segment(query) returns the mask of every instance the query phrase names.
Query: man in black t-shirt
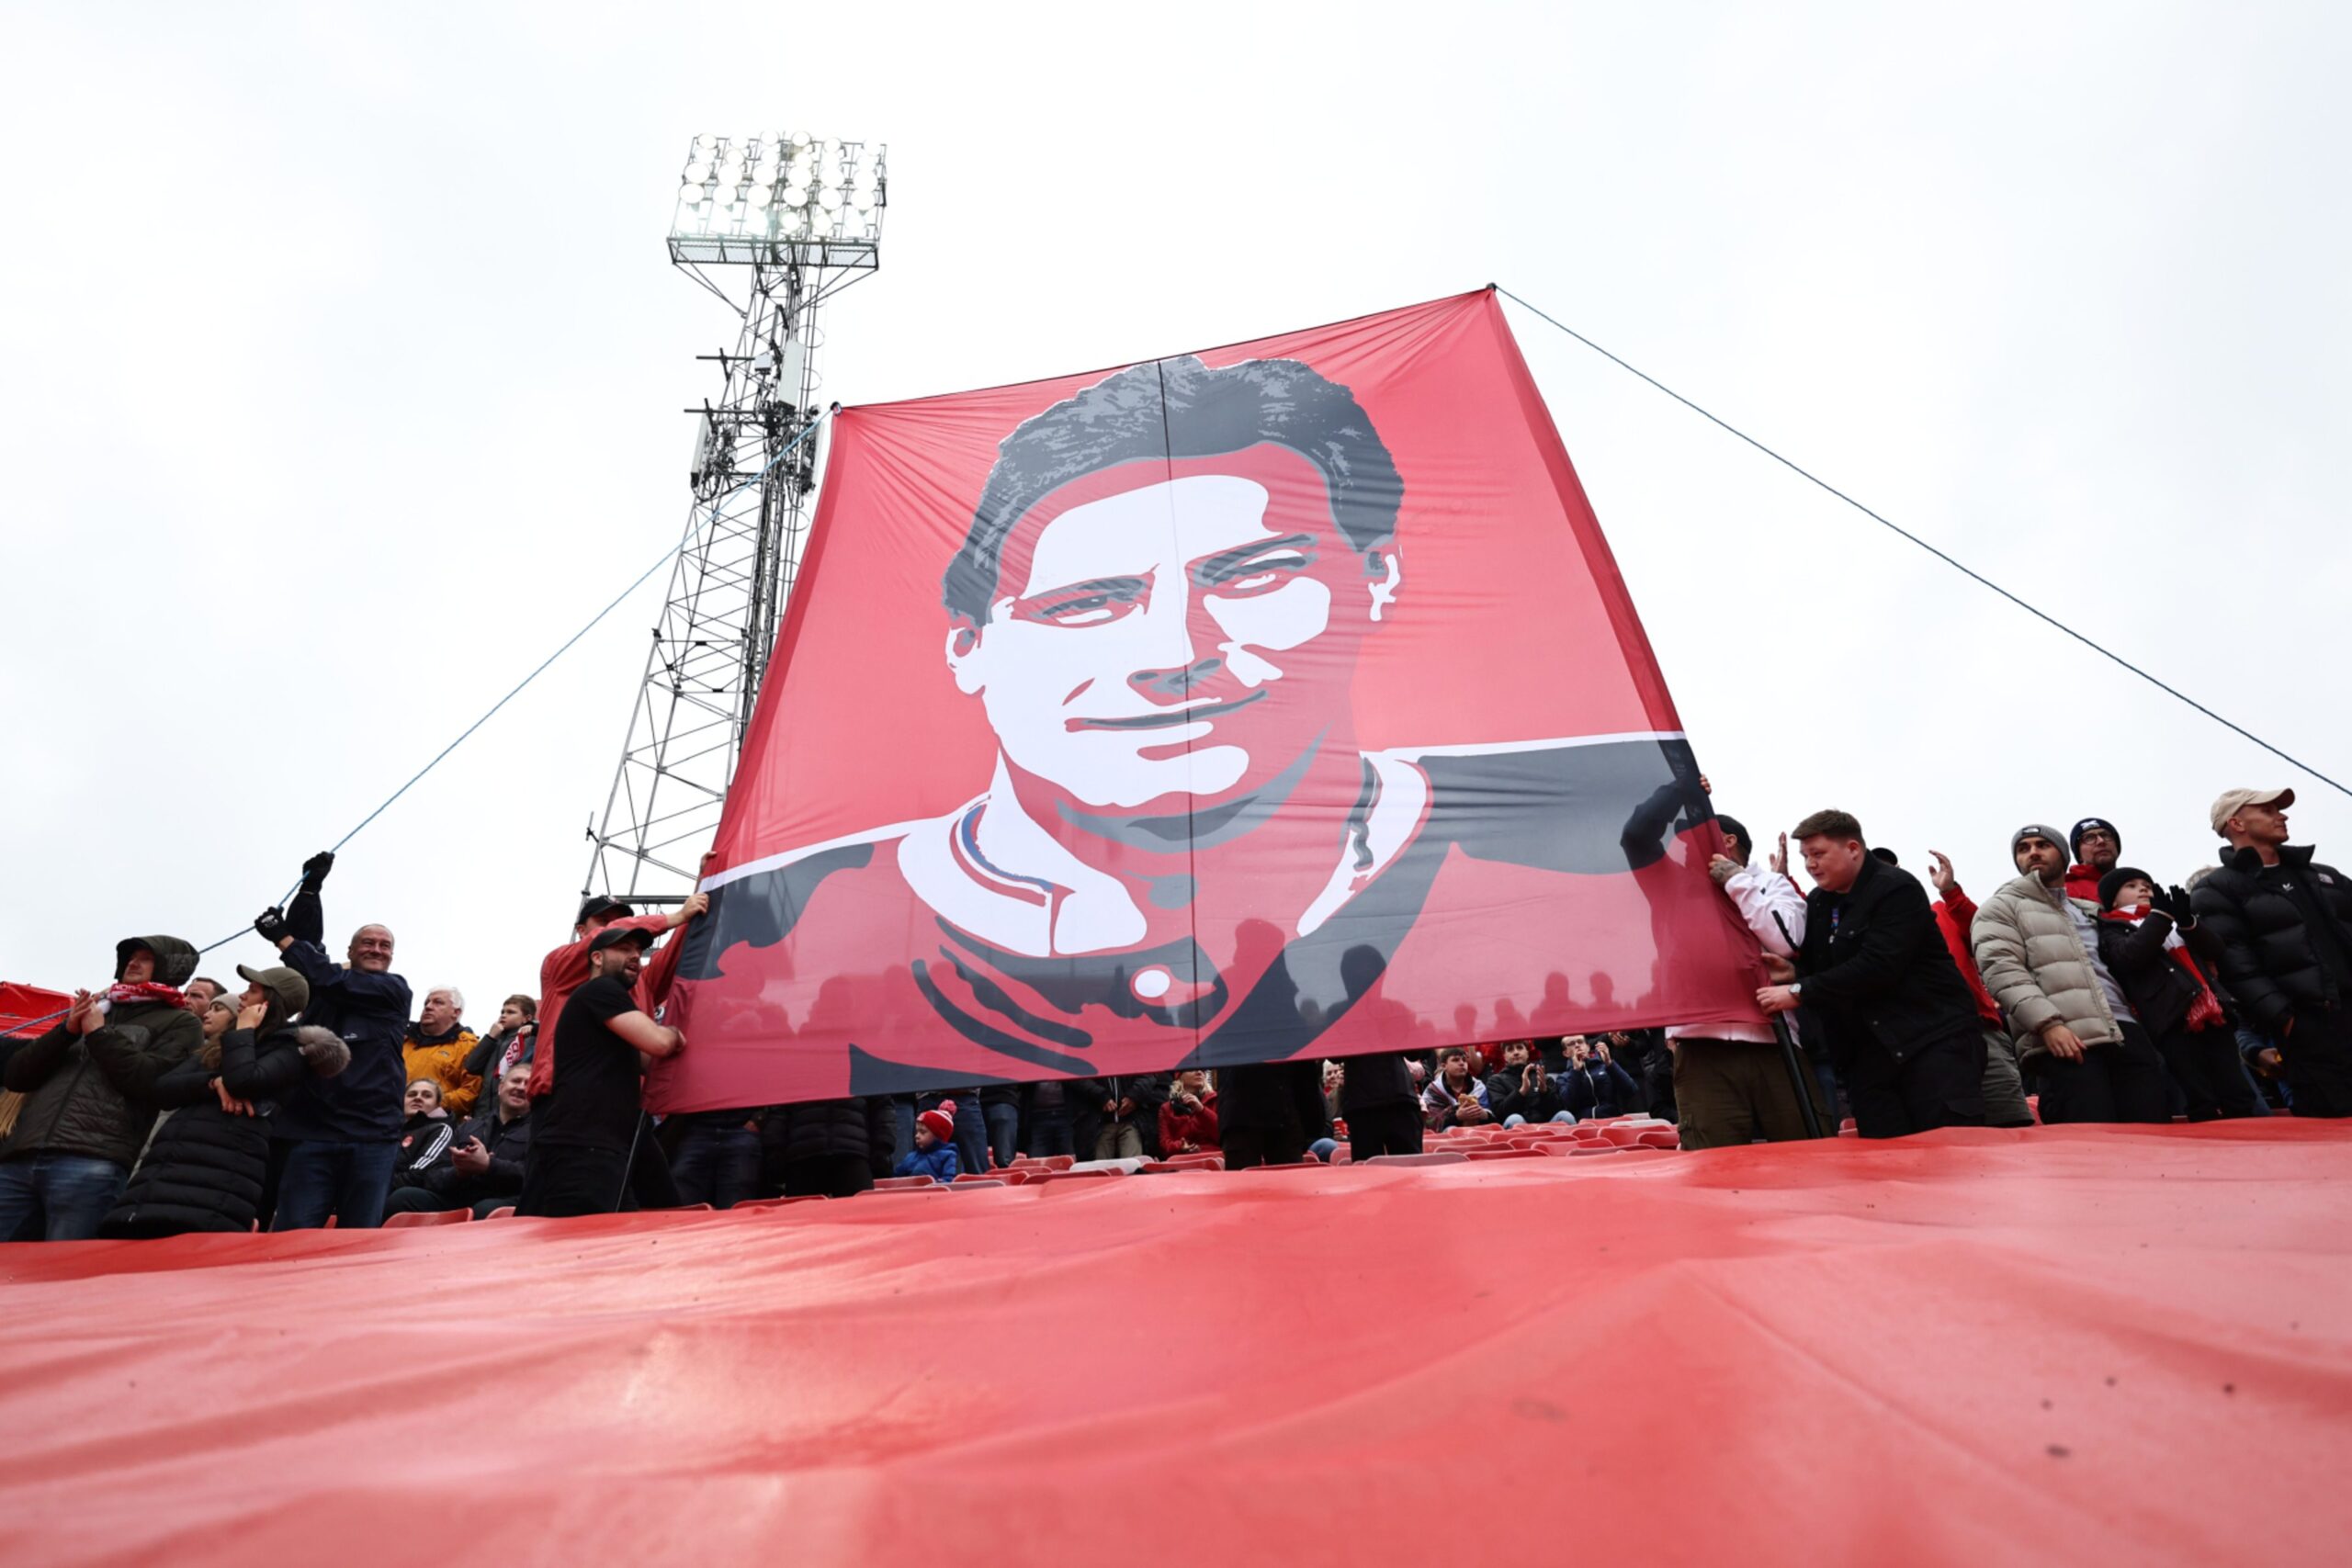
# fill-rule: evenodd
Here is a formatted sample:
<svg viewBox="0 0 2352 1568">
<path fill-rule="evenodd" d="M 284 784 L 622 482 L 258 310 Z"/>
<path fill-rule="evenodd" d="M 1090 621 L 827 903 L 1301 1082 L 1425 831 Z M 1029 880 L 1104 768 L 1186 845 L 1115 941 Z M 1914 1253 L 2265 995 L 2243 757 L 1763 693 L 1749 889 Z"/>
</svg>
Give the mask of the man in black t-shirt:
<svg viewBox="0 0 2352 1568">
<path fill-rule="evenodd" d="M 621 1208 L 635 1164 L 659 1159 L 658 1147 L 640 1133 L 641 1056 L 669 1056 L 684 1043 L 679 1030 L 657 1022 L 639 1008 L 633 990 L 652 933 L 613 926 L 597 934 L 587 954 L 592 977 L 573 993 L 562 1011 L 553 1044 L 564 1071 L 533 1111 L 534 1128 L 517 1216 L 556 1217 L 615 1212 Z"/>
</svg>

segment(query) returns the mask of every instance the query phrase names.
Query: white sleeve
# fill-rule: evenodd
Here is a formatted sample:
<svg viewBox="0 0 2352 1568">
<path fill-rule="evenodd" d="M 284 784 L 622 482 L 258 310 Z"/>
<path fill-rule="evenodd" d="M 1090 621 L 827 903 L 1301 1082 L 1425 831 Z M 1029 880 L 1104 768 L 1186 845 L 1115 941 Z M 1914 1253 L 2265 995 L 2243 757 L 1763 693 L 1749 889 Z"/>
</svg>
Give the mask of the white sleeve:
<svg viewBox="0 0 2352 1568">
<path fill-rule="evenodd" d="M 1792 879 L 1782 874 L 1745 869 L 1730 877 L 1724 886 L 1746 923 L 1767 951 L 1792 959 L 1805 935 L 1805 903 Z"/>
</svg>

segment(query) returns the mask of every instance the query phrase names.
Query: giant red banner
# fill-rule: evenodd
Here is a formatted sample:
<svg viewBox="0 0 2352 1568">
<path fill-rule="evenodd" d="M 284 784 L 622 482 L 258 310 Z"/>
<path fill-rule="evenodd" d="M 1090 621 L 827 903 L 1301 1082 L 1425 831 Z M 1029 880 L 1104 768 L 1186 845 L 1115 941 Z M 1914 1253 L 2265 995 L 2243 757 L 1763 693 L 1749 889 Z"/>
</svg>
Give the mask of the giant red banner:
<svg viewBox="0 0 2352 1568">
<path fill-rule="evenodd" d="M 669 1008 L 688 1046 L 655 1069 L 649 1098 L 664 1111 L 1049 1077 L 1125 1074 L 1651 1024 L 1753 1020 L 1754 945 L 1704 871 L 1718 838 L 1688 743 L 1601 533 L 1490 291 L 1091 375 L 842 412 L 805 561 L 705 877 L 713 908 L 688 930 Z"/>
</svg>

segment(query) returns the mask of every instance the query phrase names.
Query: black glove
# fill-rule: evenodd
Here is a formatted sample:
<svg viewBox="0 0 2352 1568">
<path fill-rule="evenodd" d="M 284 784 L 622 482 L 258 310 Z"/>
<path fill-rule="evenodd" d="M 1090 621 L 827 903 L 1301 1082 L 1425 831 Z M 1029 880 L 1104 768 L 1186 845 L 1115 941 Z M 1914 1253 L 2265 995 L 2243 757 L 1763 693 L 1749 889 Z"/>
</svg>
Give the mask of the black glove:
<svg viewBox="0 0 2352 1568">
<path fill-rule="evenodd" d="M 2190 896 L 2183 886 L 2175 886 L 2167 889 L 2160 889 L 2154 894 L 2153 901 L 2155 908 L 2169 916 L 2177 926 L 2185 927 L 2193 923 L 2194 919 L 2190 905 Z"/>
<path fill-rule="evenodd" d="M 266 941 L 275 945 L 288 938 L 290 934 L 285 920 L 283 908 L 274 906 L 260 913 L 254 921 L 254 930 Z"/>
<path fill-rule="evenodd" d="M 300 886 L 302 891 L 315 894 L 320 891 L 334 863 L 335 855 L 331 850 L 315 854 L 303 863 Z"/>
</svg>

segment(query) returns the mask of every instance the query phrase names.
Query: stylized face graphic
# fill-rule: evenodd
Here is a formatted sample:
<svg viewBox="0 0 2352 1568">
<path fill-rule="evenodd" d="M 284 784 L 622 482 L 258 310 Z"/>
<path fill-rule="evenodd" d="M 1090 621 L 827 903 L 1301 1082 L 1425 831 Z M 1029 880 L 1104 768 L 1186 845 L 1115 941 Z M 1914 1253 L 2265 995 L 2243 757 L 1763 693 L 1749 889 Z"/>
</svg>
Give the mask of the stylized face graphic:
<svg viewBox="0 0 2352 1568">
<path fill-rule="evenodd" d="M 956 625 L 947 655 L 960 689 L 979 697 L 1011 762 L 1091 806 L 1129 809 L 1182 795 L 1214 796 L 1258 787 L 1293 763 L 1329 728 L 1348 728 L 1349 687 L 1359 643 L 1396 592 L 1399 572 L 1393 547 L 1363 555 L 1337 530 L 1318 474 L 1295 457 L 1295 477 L 1275 463 L 1262 478 L 1215 471 L 1189 474 L 1085 501 L 1016 530 L 985 626 Z"/>
</svg>

